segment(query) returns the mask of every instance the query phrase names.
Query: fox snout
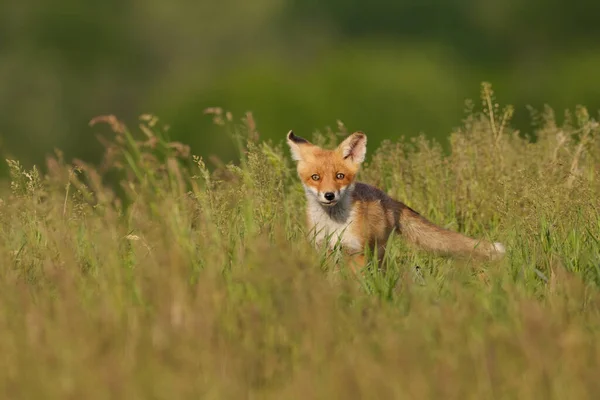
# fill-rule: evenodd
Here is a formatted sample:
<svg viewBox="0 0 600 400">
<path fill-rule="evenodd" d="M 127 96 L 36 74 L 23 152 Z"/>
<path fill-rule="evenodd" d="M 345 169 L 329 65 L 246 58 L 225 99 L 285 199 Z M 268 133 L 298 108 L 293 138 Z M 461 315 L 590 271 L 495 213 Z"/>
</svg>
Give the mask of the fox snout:
<svg viewBox="0 0 600 400">
<path fill-rule="evenodd" d="M 317 194 L 317 198 L 321 204 L 326 205 L 334 205 L 338 203 L 340 201 L 344 194 L 344 190 L 341 190 L 337 191 L 327 191 L 315 193 Z"/>
<path fill-rule="evenodd" d="M 321 191 L 316 188 L 306 185 L 305 186 L 306 192 L 311 194 L 320 204 L 328 206 L 337 204 L 344 195 L 344 191 L 333 191 L 330 189 L 325 191 Z"/>
<path fill-rule="evenodd" d="M 325 192 L 319 193 L 319 201 L 324 205 L 335 205 L 339 201 L 341 196 L 340 192 L 337 192 L 327 191 Z"/>
</svg>

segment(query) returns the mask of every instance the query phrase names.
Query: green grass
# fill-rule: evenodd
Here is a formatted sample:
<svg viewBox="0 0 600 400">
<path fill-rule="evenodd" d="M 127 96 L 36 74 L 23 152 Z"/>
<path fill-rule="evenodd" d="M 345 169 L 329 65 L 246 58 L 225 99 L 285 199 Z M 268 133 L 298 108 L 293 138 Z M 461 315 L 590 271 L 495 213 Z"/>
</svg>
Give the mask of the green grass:
<svg viewBox="0 0 600 400">
<path fill-rule="evenodd" d="M 320 399 L 381 398 L 451 399 L 514 398 L 593 398 L 600 390 L 600 202 L 600 145 L 598 124 L 582 106 L 558 121 L 550 110 L 534 115 L 536 141 L 525 140 L 510 128 L 511 109 L 495 107 L 490 87 L 482 86 L 483 111 L 471 108 L 462 126 L 450 135 L 451 153 L 422 138 L 412 141 L 393 139 L 374 150 L 359 179 L 377 185 L 437 223 L 473 236 L 502 241 L 509 249 L 501 262 L 481 263 L 440 258 L 419 252 L 398 240 L 391 242 L 386 270 L 369 269 L 362 281 L 355 280 L 343 267 L 336 273 L 335 258 L 313 249 L 304 236 L 304 195 L 284 143 L 263 143 L 250 115 L 240 122 L 222 113 L 215 114 L 216 123 L 239 140 L 241 159 L 238 165 L 218 165 L 209 171 L 204 160 L 191 155 L 185 146 L 171 142 L 156 118 L 145 116 L 135 134 L 111 119 L 113 133 L 106 135 L 106 163 L 96 168 L 77 161 L 69 165 L 58 155 L 48 161 L 48 174 L 26 170 L 11 160 L 12 181 L 0 204 L 0 394 L 9 399 L 120 398 L 135 399 L 226 398 Z M 346 133 L 341 125 L 338 132 L 315 134 L 313 141 L 332 146 Z"/>
</svg>

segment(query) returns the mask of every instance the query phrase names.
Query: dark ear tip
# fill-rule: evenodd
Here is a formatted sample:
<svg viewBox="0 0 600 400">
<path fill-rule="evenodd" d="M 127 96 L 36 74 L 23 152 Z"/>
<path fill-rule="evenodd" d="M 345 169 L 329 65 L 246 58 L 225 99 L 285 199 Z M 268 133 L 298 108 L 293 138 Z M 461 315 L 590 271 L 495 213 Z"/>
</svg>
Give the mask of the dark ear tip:
<svg viewBox="0 0 600 400">
<path fill-rule="evenodd" d="M 305 144 L 309 142 L 305 139 L 301 137 L 295 135 L 292 130 L 290 130 L 287 136 L 288 140 L 297 144 L 301 144 L 301 143 Z"/>
</svg>

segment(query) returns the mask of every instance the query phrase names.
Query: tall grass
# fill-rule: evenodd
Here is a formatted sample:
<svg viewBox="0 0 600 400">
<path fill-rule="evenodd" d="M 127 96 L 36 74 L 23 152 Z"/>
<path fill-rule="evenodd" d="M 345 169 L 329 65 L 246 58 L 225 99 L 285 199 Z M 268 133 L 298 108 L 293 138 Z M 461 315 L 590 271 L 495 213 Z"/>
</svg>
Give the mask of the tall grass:
<svg viewBox="0 0 600 400">
<path fill-rule="evenodd" d="M 263 142 L 250 114 L 239 122 L 219 109 L 211 110 L 216 122 L 240 144 L 240 162 L 236 165 L 219 165 L 211 170 L 183 144 L 170 142 L 161 122 L 151 115 L 142 117 L 136 135 L 113 117 L 100 118 L 113 128 L 104 138 L 106 158 L 97 168 L 78 161 L 66 163 L 59 153 L 48 160 L 47 174 L 25 169 L 16 161 L 9 161 L 12 185 L 0 203 L 1 238 L 0 243 L 0 388 L 4 398 L 125 398 L 130 399 L 179 398 L 436 398 L 593 398 L 600 390 L 600 213 L 600 145 L 598 124 L 582 106 L 559 121 L 550 109 L 534 114 L 535 138 L 529 140 L 510 128 L 511 107 L 498 108 L 490 86 L 482 85 L 482 107 L 470 106 L 463 125 L 450 134 L 451 153 L 423 138 L 411 140 L 393 139 L 374 150 L 359 179 L 379 186 L 439 224 L 475 236 L 502 241 L 509 251 L 501 262 L 484 263 L 435 257 L 415 250 L 396 240 L 391 245 L 386 269 L 371 268 L 360 281 L 336 266 L 336 259 L 311 247 L 304 230 L 303 192 L 283 143 Z M 346 132 L 342 124 L 337 131 L 314 135 L 314 142 L 333 146 Z"/>
</svg>

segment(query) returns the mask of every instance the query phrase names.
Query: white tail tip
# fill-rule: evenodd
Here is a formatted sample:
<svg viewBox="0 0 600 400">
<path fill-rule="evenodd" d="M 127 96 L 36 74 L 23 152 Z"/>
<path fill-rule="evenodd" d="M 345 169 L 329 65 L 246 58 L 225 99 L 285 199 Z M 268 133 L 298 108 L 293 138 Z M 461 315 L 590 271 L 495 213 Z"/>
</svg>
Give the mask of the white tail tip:
<svg viewBox="0 0 600 400">
<path fill-rule="evenodd" d="M 499 259 L 503 257 L 506 252 L 506 248 L 505 247 L 502 243 L 498 242 L 494 242 L 493 245 L 494 251 L 495 249 L 495 254 L 492 255 L 492 259 Z"/>
</svg>

